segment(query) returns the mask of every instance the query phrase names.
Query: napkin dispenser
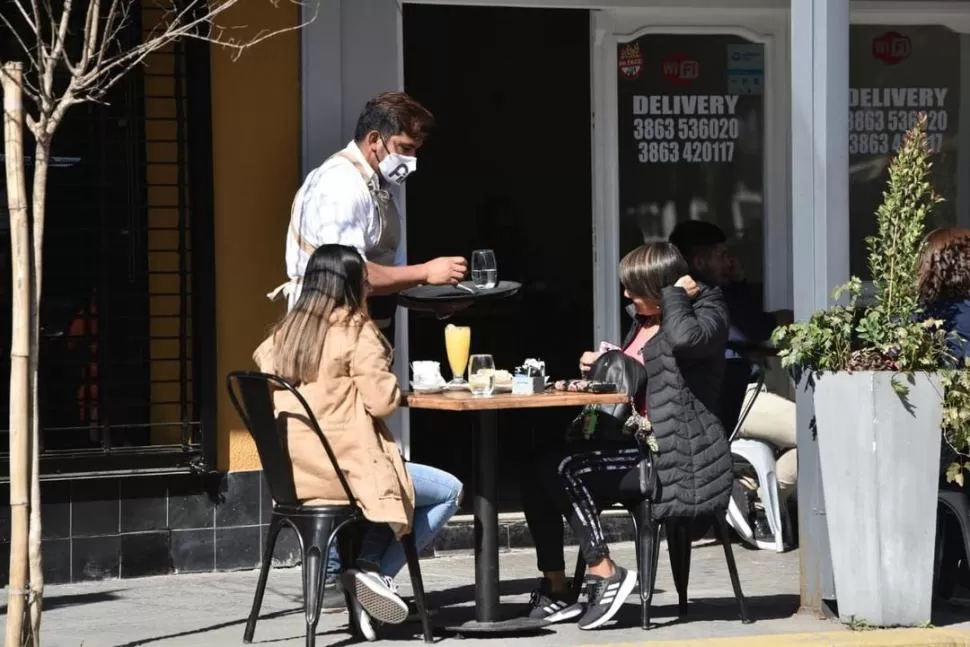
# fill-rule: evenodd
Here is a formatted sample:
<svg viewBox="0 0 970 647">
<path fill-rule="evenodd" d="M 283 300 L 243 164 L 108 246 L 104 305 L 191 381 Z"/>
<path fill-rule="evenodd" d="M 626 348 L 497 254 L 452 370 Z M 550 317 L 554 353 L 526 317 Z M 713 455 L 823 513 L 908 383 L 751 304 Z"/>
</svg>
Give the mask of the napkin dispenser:
<svg viewBox="0 0 970 647">
<path fill-rule="evenodd" d="M 527 395 L 542 393 L 545 389 L 545 363 L 531 358 L 526 360 L 522 366 L 516 368 L 512 381 L 512 394 Z"/>
</svg>

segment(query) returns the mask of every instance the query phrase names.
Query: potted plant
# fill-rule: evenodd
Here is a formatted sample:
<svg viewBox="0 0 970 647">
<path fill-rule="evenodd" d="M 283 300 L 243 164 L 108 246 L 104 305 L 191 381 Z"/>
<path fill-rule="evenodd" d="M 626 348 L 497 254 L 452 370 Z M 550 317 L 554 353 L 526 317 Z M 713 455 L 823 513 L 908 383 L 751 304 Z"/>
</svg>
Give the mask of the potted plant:
<svg viewBox="0 0 970 647">
<path fill-rule="evenodd" d="M 794 369 L 813 391 L 826 514 L 840 619 L 846 622 L 861 622 L 876 626 L 914 626 L 930 622 L 938 489 L 940 472 L 941 428 L 945 427 L 948 441 L 960 453 L 966 454 L 970 395 L 966 371 L 942 371 L 947 362 L 946 335 L 940 322 L 921 316 L 915 277 L 927 220 L 941 199 L 930 184 L 931 163 L 924 115 L 906 136 L 889 170 L 888 187 L 877 213 L 877 233 L 866 240 L 873 287 L 871 297 L 862 301 L 862 282 L 857 276 L 836 290 L 837 305 L 814 314 L 809 320 L 780 328 L 773 334 L 784 366 Z M 963 478 L 959 462 L 947 472 L 953 480 Z M 944 388 L 948 396 L 944 415 Z"/>
</svg>

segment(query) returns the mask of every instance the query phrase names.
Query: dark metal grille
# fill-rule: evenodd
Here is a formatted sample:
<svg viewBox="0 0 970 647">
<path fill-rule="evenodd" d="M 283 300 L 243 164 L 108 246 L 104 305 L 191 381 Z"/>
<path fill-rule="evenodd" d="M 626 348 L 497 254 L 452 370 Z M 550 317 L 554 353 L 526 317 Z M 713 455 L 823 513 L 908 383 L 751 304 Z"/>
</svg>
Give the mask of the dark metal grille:
<svg viewBox="0 0 970 647">
<path fill-rule="evenodd" d="M 212 256 L 210 186 L 195 184 L 209 179 L 209 104 L 207 94 L 207 51 L 176 44 L 151 56 L 144 67 L 132 70 L 110 93 L 104 104 L 73 107 L 56 136 L 49 180 L 44 259 L 44 291 L 41 315 L 41 423 L 43 427 L 43 472 L 48 475 L 98 471 L 183 469 L 212 462 L 212 455 L 203 457 L 203 447 L 214 448 L 214 438 L 204 443 L 203 420 L 211 428 L 213 402 L 208 398 L 214 373 L 212 349 L 211 261 L 202 261 L 203 289 L 196 289 L 197 258 Z M 9 220 L 4 199 L 0 212 L 3 222 L 0 309 L 3 361 L 0 367 L 0 431 L 5 436 L 8 419 L 7 385 L 9 378 L 10 307 Z M 147 6 L 126 37 L 134 38 L 150 29 L 154 16 Z M 202 80 L 189 77 L 189 71 L 205 67 Z M 201 237 L 193 236 L 197 220 L 202 220 Z M 196 205 L 195 193 L 205 196 Z"/>
</svg>

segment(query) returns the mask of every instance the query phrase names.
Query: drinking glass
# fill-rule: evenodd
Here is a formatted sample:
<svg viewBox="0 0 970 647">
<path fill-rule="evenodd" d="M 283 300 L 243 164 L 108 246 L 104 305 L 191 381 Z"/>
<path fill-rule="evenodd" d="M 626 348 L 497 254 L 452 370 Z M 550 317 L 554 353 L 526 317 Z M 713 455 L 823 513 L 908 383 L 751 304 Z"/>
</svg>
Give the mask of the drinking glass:
<svg viewBox="0 0 970 647">
<path fill-rule="evenodd" d="M 466 326 L 459 327 L 449 323 L 445 328 L 445 337 L 446 351 L 449 364 L 454 377 L 449 384 L 454 385 L 465 384 L 464 375 L 469 360 L 471 329 Z"/>
<path fill-rule="evenodd" d="M 477 354 L 471 356 L 469 363 L 468 381 L 472 395 L 485 397 L 491 396 L 494 390 L 494 377 L 495 367 L 493 357 L 487 354 Z"/>
<path fill-rule="evenodd" d="M 494 252 L 490 249 L 474 250 L 472 254 L 471 271 L 472 280 L 476 288 L 481 289 L 493 289 L 497 284 L 497 265 Z"/>
</svg>

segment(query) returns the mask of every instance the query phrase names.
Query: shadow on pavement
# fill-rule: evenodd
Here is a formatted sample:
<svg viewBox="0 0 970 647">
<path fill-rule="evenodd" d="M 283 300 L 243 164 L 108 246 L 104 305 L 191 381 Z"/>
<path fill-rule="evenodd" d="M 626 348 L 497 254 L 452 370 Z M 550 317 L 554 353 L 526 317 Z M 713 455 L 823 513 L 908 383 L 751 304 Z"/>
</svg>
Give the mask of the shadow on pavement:
<svg viewBox="0 0 970 647">
<path fill-rule="evenodd" d="M 43 600 L 43 610 L 46 611 L 62 608 L 87 604 L 91 604 L 116 600 L 120 597 L 117 593 L 122 590 L 116 591 L 105 591 L 71 595 L 49 596 L 45 596 Z M 6 602 L 0 606 L 0 614 L 5 614 L 7 609 Z"/>
<path fill-rule="evenodd" d="M 932 624 L 937 627 L 943 627 L 960 623 L 964 623 L 970 620 L 970 599 L 958 599 L 947 601 L 939 601 L 935 602 L 932 610 Z"/>
<path fill-rule="evenodd" d="M 247 616 L 234 620 L 220 623 L 201 628 L 140 639 L 121 644 L 116 647 L 137 647 L 154 643 L 165 640 L 202 634 L 238 625 L 240 629 L 240 644 L 242 640 L 242 627 L 246 624 Z M 295 614 L 303 614 L 303 606 L 299 608 L 292 609 L 269 613 L 264 613 L 259 616 L 260 621 L 283 617 Z M 267 642 L 278 642 L 285 639 L 280 639 Z M 259 631 L 258 623 L 255 631 Z"/>
</svg>

